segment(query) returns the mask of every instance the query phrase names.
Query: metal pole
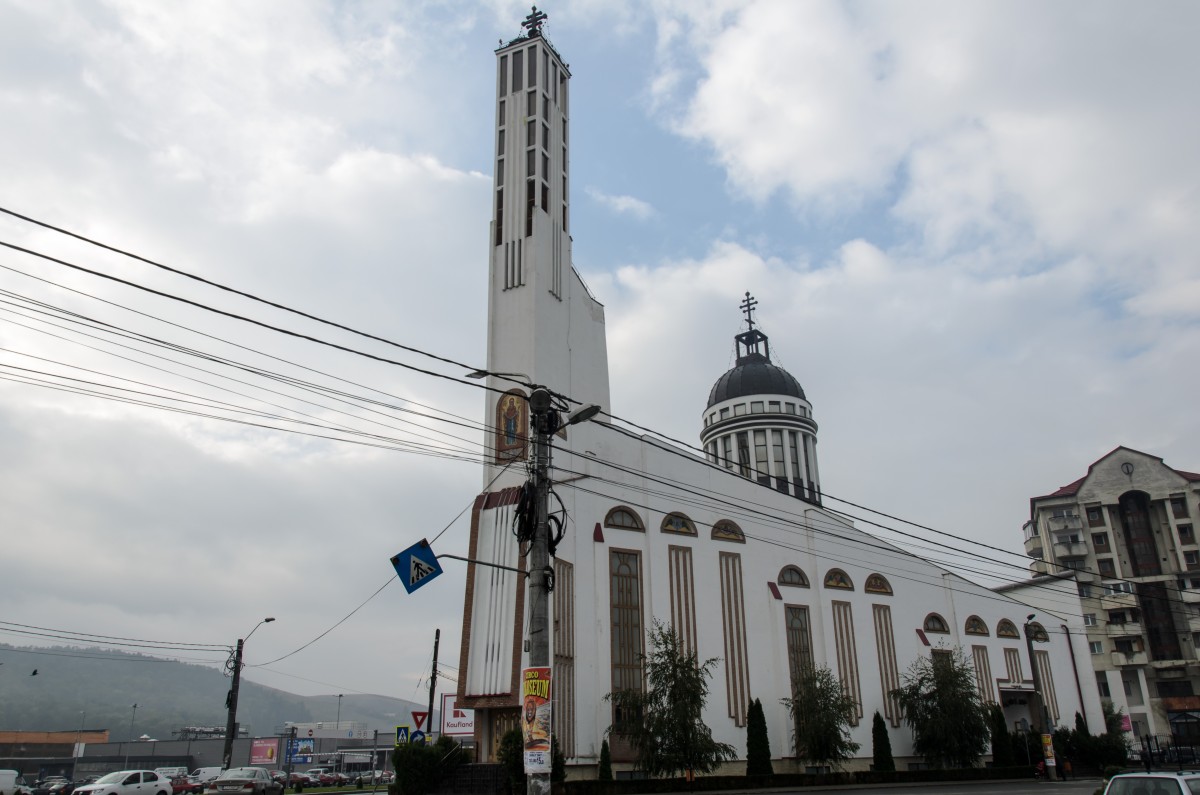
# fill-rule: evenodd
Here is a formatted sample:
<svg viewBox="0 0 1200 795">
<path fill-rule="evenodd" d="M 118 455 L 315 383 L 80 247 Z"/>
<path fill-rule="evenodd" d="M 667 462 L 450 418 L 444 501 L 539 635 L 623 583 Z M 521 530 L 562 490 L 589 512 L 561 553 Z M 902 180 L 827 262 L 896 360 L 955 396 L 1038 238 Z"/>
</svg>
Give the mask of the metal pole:
<svg viewBox="0 0 1200 795">
<path fill-rule="evenodd" d="M 242 664 L 244 639 L 238 638 L 234 657 L 231 688 L 227 698 L 227 705 L 228 711 L 225 741 L 223 751 L 223 769 L 229 769 L 231 765 L 233 742 L 237 732 L 236 716 Z"/>
<path fill-rule="evenodd" d="M 133 743 L 133 732 L 134 722 L 136 714 L 137 705 L 135 702 L 131 708 L 131 716 L 129 734 L 129 743 Z M 129 748 L 127 744 L 126 750 L 124 766 L 127 770 L 129 765 Z"/>
<path fill-rule="evenodd" d="M 1027 616 L 1027 620 L 1023 627 L 1025 634 L 1035 693 L 1035 698 L 1038 706 L 1036 717 L 1041 726 L 1040 735 L 1052 734 L 1052 725 L 1051 720 L 1046 702 L 1042 695 L 1042 686 L 1034 652 L 1032 631 L 1030 623 L 1036 614 Z M 1047 766 L 1047 778 L 1052 773 L 1049 762 Z M 1043 756 L 1045 756 L 1045 748 L 1043 744 Z M 1057 760 L 1053 760 L 1056 765 Z"/>
<path fill-rule="evenodd" d="M 437 684 L 437 667 L 440 639 L 440 628 L 435 630 L 435 640 L 429 690 L 429 701 L 427 723 L 426 727 L 428 736 L 432 742 L 432 727 L 435 692 Z"/>
<path fill-rule="evenodd" d="M 382 769 L 375 766 L 380 763 L 377 757 L 378 751 L 378 739 L 379 731 L 375 730 L 372 744 L 371 765 L 371 773 L 373 785 L 372 792 L 377 792 L 379 780 L 377 775 L 377 771 Z"/>
<path fill-rule="evenodd" d="M 534 436 L 534 464 L 536 521 L 529 554 L 530 568 L 527 590 L 530 606 L 529 631 L 529 667 L 546 667 L 550 665 L 550 646 L 548 612 L 549 529 L 548 525 L 550 452 L 552 435 L 556 429 L 557 414 L 552 407 L 551 394 L 544 387 L 532 391 L 529 400 Z M 549 773 L 535 773 L 527 775 L 527 795 L 549 795 L 551 788 Z"/>
</svg>

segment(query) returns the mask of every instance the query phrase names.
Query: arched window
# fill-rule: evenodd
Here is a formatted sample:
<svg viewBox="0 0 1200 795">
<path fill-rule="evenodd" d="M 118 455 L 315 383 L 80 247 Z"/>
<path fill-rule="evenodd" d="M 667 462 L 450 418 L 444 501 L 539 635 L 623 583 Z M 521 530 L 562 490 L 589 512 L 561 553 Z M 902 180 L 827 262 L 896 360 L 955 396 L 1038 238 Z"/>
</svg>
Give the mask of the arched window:
<svg viewBox="0 0 1200 795">
<path fill-rule="evenodd" d="M 1012 621 L 1007 619 L 1003 619 L 997 623 L 996 637 L 1015 638 L 1021 638 L 1020 634 Z"/>
<path fill-rule="evenodd" d="M 872 573 L 866 580 L 864 586 L 864 592 L 887 595 L 892 595 L 893 591 L 887 579 L 878 573 Z"/>
<path fill-rule="evenodd" d="M 989 636 L 990 634 L 986 624 L 978 615 L 972 615 L 966 620 L 964 630 L 966 635 Z"/>
<path fill-rule="evenodd" d="M 830 569 L 825 576 L 824 581 L 824 587 L 829 588 L 848 590 L 855 590 L 852 582 L 845 572 L 840 569 Z"/>
<path fill-rule="evenodd" d="M 806 576 L 801 569 L 793 565 L 786 565 L 780 572 L 778 576 L 778 584 L 787 586 L 809 588 L 809 582 Z"/>
<path fill-rule="evenodd" d="M 950 631 L 949 626 L 943 617 L 936 613 L 930 613 L 925 618 L 923 627 L 925 632 L 948 634 Z"/>
<path fill-rule="evenodd" d="M 685 535 L 696 536 L 697 532 L 694 524 L 688 517 L 681 513 L 673 512 L 664 517 L 661 527 L 661 532 Z"/>
<path fill-rule="evenodd" d="M 1048 634 L 1044 627 L 1038 622 L 1030 622 L 1027 626 L 1028 637 L 1037 642 L 1048 642 L 1049 638 Z"/>
<path fill-rule="evenodd" d="M 622 506 L 611 509 L 606 516 L 604 522 L 604 526 L 610 528 L 629 530 L 633 531 L 644 532 L 644 527 L 638 515 L 631 509 Z"/>
<path fill-rule="evenodd" d="M 711 538 L 715 540 L 720 540 L 741 543 L 745 543 L 745 536 L 739 527 L 733 522 L 729 520 L 720 520 L 712 525 Z"/>
</svg>

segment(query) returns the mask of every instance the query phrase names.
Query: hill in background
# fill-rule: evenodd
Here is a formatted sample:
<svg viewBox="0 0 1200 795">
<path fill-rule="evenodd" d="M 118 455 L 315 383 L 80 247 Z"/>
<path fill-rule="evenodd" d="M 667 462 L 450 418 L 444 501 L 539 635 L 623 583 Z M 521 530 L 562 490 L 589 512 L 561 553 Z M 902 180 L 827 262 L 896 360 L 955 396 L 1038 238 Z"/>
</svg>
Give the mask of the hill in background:
<svg viewBox="0 0 1200 795">
<path fill-rule="evenodd" d="M 92 648 L 66 647 L 19 647 L 0 644 L 0 730 L 74 731 L 81 728 L 109 730 L 112 742 L 130 740 L 130 722 L 133 717 L 132 735 L 169 741 L 182 726 L 225 726 L 226 714 L 225 702 L 231 680 L 216 668 L 142 655 Z M 338 715 L 338 695 L 301 696 L 241 679 L 238 710 L 239 723 L 254 737 L 278 733 L 285 722 L 335 721 Z M 391 733 L 395 725 L 411 723 L 411 710 L 425 710 L 427 705 L 379 695 L 344 694 L 341 706 L 341 720 L 362 722 L 369 728 Z M 130 706 L 137 703 L 136 717 Z"/>
</svg>

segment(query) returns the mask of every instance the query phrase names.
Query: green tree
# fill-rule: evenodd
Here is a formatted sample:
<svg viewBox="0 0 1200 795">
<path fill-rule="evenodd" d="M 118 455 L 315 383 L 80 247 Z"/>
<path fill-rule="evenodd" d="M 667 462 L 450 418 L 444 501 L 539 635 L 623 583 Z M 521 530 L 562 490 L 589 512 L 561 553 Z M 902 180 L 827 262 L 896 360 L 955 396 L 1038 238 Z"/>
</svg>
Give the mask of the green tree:
<svg viewBox="0 0 1200 795">
<path fill-rule="evenodd" d="M 978 694 L 973 668 L 960 647 L 951 651 L 937 650 L 929 657 L 918 657 L 903 676 L 902 687 L 892 692 L 899 702 L 912 733 L 914 751 L 936 767 L 971 767 L 978 763 L 987 747 L 988 733 L 987 711 Z"/>
<path fill-rule="evenodd" d="M 396 777 L 394 788 L 397 795 L 424 795 L 437 789 L 439 783 L 450 775 L 462 760 L 461 748 L 457 742 L 451 738 L 442 736 L 435 744 L 426 745 L 404 744 L 396 747 L 393 753 L 393 760 Z"/>
<path fill-rule="evenodd" d="M 1013 744 L 1007 726 L 1007 721 L 1002 708 L 999 704 L 993 703 L 988 706 L 992 754 L 994 767 L 1010 767 L 1014 765 Z"/>
<path fill-rule="evenodd" d="M 497 752 L 497 761 L 502 767 L 509 781 L 511 794 L 516 795 L 525 792 L 526 782 L 524 767 L 524 742 L 521 729 L 515 728 L 505 733 L 502 737 Z"/>
<path fill-rule="evenodd" d="M 717 660 L 712 658 L 700 664 L 694 652 L 685 650 L 673 629 L 655 620 L 650 632 L 651 654 L 641 656 L 645 677 L 645 689 L 612 692 L 604 696 L 629 718 L 620 726 L 610 726 L 609 731 L 627 736 L 635 753 L 637 768 L 650 776 L 671 777 L 690 771 L 705 773 L 713 771 L 723 761 L 736 758 L 733 746 L 713 740 L 710 728 L 703 721 L 702 714 L 709 690 L 708 680 Z"/>
<path fill-rule="evenodd" d="M 598 779 L 602 781 L 609 781 L 613 780 L 613 776 L 611 762 L 611 753 L 607 739 L 602 741 L 599 763 Z"/>
<path fill-rule="evenodd" d="M 873 767 L 874 771 L 891 772 L 896 770 L 890 742 L 890 737 L 884 719 L 877 710 L 873 715 L 872 733 Z"/>
<path fill-rule="evenodd" d="M 853 757 L 860 746 L 851 740 L 849 727 L 858 703 L 843 690 L 839 681 L 829 668 L 806 666 L 793 683 L 793 698 L 781 700 L 790 710 L 793 721 L 795 748 L 798 757 L 818 765 L 840 767 L 842 762 Z"/>
<path fill-rule="evenodd" d="M 766 776 L 773 775 L 773 768 L 767 726 L 764 712 L 760 699 L 754 699 L 749 708 L 747 719 L 747 776 Z"/>
</svg>

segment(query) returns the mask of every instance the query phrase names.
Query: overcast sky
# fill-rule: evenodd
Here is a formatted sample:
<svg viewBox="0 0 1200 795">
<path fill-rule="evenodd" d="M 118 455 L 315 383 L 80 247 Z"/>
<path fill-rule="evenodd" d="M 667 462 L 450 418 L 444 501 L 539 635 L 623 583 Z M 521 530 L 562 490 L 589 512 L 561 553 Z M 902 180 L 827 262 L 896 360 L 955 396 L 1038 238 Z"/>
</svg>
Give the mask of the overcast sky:
<svg viewBox="0 0 1200 795">
<path fill-rule="evenodd" d="M 1029 500 L 1082 476 L 1090 463 L 1120 444 L 1160 456 L 1176 468 L 1200 472 L 1200 263 L 1200 105 L 1195 101 L 1200 7 L 1190 2 L 794 2 L 790 0 L 581 0 L 547 4 L 547 35 L 571 67 L 572 227 L 576 268 L 606 306 L 614 414 L 696 443 L 709 387 L 732 363 L 742 294 L 753 292 L 776 359 L 800 381 L 815 409 L 823 486 L 829 495 L 1019 553 Z M 494 47 L 516 35 L 528 5 L 514 2 L 92 2 L 0 1 L 0 205 L 187 271 L 476 368 L 485 365 L 487 235 L 493 151 Z M 0 520 L 4 542 L 0 621 L 59 630 L 194 644 L 231 643 L 270 614 L 245 649 L 249 665 L 268 663 L 307 644 L 390 581 L 390 555 L 449 526 L 437 551 L 466 554 L 468 517 L 452 522 L 482 486 L 479 464 L 211 420 L 0 380 Z M 480 390 L 277 334 L 5 248 L 0 264 L 0 377 L 91 380 L 188 400 L 210 400 L 427 443 L 466 459 L 478 451 L 479 431 L 426 418 L 440 410 L 475 426 L 484 414 Z M 449 560 L 445 576 L 409 597 L 395 581 L 323 640 L 246 676 L 296 693 L 373 692 L 413 699 L 440 626 L 442 662 L 458 664 L 463 568 Z M 279 312 L 2 215 L 0 240 L 347 347 L 458 377 L 466 371 Z M 163 340 L 406 408 L 372 415 L 284 382 L 270 395 L 261 376 L 150 347 L 41 315 L 30 299 Z M 0 632 L 4 642 L 45 643 L 50 639 Z"/>
</svg>

